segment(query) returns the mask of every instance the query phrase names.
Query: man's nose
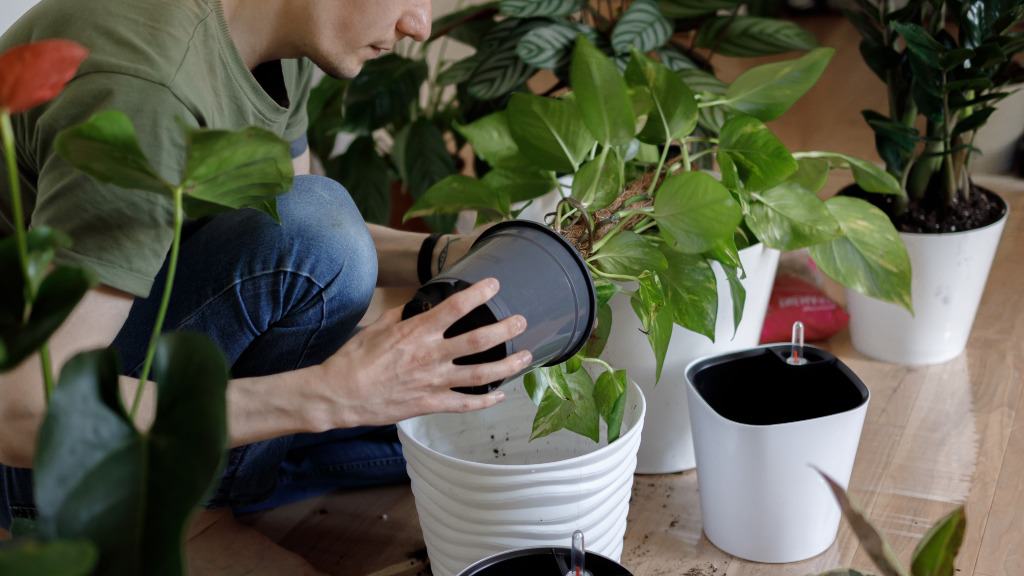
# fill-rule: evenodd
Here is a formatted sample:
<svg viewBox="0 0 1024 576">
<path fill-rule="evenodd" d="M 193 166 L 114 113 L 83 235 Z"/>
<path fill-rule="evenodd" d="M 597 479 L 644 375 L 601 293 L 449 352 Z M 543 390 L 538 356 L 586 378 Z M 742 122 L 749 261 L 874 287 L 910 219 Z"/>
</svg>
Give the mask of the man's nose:
<svg viewBox="0 0 1024 576">
<path fill-rule="evenodd" d="M 432 9 L 430 0 L 417 0 L 410 8 L 406 9 L 400 18 L 397 24 L 397 31 L 400 36 L 406 36 L 420 42 L 426 41 L 430 37 L 432 20 Z"/>
</svg>

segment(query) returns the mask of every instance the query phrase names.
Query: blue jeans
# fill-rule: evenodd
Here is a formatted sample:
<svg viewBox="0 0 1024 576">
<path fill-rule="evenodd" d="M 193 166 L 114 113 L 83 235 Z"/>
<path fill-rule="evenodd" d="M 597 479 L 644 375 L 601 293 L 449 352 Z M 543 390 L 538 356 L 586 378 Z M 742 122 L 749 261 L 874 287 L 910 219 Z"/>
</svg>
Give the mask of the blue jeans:
<svg viewBox="0 0 1024 576">
<path fill-rule="evenodd" d="M 324 362 L 353 334 L 369 303 L 377 277 L 376 251 L 364 222 L 347 192 L 332 180 L 315 176 L 298 176 L 292 190 L 278 199 L 282 226 L 259 211 L 242 210 L 186 224 L 174 288 L 164 329 L 200 332 L 211 338 L 224 352 L 235 378 L 271 375 Z M 405 465 L 394 426 L 287 436 L 230 449 L 224 474 L 208 506 L 230 506 L 238 513 L 258 511 L 334 490 L 406 481 Z M 113 343 L 120 355 L 124 374 L 138 375 L 158 308 L 167 268 L 158 275 L 149 298 L 136 300 L 127 321 Z M 32 516 L 31 471 L 0 466 L 0 527 L 9 527 L 12 516 Z"/>
</svg>

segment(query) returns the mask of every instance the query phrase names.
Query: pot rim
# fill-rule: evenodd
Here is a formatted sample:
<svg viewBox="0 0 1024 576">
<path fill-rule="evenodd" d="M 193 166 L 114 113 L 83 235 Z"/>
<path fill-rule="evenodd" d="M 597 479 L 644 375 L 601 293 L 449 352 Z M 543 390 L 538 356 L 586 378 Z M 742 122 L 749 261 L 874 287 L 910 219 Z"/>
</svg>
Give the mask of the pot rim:
<svg viewBox="0 0 1024 576">
<path fill-rule="evenodd" d="M 971 179 L 974 183 L 975 187 L 988 193 L 999 200 L 1003 204 L 1004 212 L 1001 218 L 985 226 L 980 227 L 967 230 L 962 230 L 954 232 L 905 232 L 897 230 L 899 235 L 914 238 L 919 238 L 950 237 L 975 233 L 979 233 L 1000 225 L 1006 222 L 1010 213 L 1010 205 L 1000 194 L 984 186 L 979 185 Z M 849 186 L 855 186 L 854 183 Z"/>
<path fill-rule="evenodd" d="M 760 425 L 743 423 L 727 418 L 713 408 L 696 388 L 691 377 L 691 373 L 698 364 L 723 356 L 780 346 L 790 346 L 790 342 L 765 344 L 751 348 L 706 356 L 694 360 L 688 364 L 684 372 L 687 387 L 693 394 L 714 417 L 727 424 L 747 430 L 762 431 L 776 430 L 782 427 L 817 422 L 824 419 L 853 413 L 861 410 L 865 410 L 870 403 L 871 393 L 867 385 L 851 370 L 843 364 L 846 369 L 863 387 L 867 394 L 863 401 L 858 405 L 843 411 L 816 417 L 788 422 Z M 814 346 L 806 345 L 805 348 L 810 348 L 832 355 L 828 351 Z M 835 358 L 841 362 L 841 358 Z"/>
<path fill-rule="evenodd" d="M 640 386 L 630 379 L 630 387 L 636 392 L 639 404 L 639 415 L 635 424 L 624 434 L 619 437 L 616 442 L 599 446 L 596 450 L 570 458 L 535 464 L 506 464 L 484 463 L 454 457 L 439 451 L 411 435 L 405 429 L 414 418 L 403 420 L 396 425 L 400 438 L 404 438 L 420 449 L 446 462 L 461 466 L 496 472 L 518 471 L 526 469 L 541 471 L 568 463 L 585 462 L 596 459 L 601 455 L 609 451 L 632 441 L 635 437 L 640 435 L 646 415 L 646 399 Z"/>
<path fill-rule="evenodd" d="M 571 552 L 571 548 L 563 546 L 543 546 L 539 547 L 516 548 L 516 549 L 502 551 L 480 559 L 464 569 L 460 572 L 460 576 L 471 570 L 485 568 L 490 568 L 493 564 L 486 564 L 499 560 L 505 559 L 506 556 L 512 558 L 537 554 L 549 554 L 556 550 L 564 551 L 567 553 Z M 629 571 L 625 566 L 601 554 L 587 550 L 586 557 L 599 557 L 620 566 L 624 570 Z"/>
</svg>

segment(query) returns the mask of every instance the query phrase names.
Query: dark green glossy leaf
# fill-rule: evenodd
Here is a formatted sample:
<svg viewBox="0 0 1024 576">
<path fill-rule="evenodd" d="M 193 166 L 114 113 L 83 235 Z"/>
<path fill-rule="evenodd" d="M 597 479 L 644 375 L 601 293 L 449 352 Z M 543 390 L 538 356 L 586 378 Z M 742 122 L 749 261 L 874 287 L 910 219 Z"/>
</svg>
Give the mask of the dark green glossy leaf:
<svg viewBox="0 0 1024 576">
<path fill-rule="evenodd" d="M 421 117 L 410 126 L 406 147 L 409 152 L 405 154 L 406 188 L 414 199 L 418 199 L 433 185 L 456 172 L 454 160 L 449 152 L 442 133 L 431 121 Z"/>
<path fill-rule="evenodd" d="M 631 99 L 624 79 L 614 63 L 583 36 L 577 39 L 576 48 L 573 55 L 571 74 L 571 84 L 575 92 L 576 102 L 584 123 L 594 137 L 604 145 L 623 146 L 633 140 L 635 131 L 635 117 Z"/>
<path fill-rule="evenodd" d="M 749 69 L 737 78 L 729 87 L 725 95 L 725 99 L 730 107 L 764 121 L 772 120 L 779 117 L 814 86 L 827 66 L 835 52 L 834 48 L 817 48 L 797 59 L 762 65 Z"/>
<path fill-rule="evenodd" d="M 419 198 L 404 216 L 405 221 L 414 218 L 434 214 L 456 214 L 463 210 L 476 210 L 482 214 L 498 220 L 510 212 L 510 203 L 508 195 L 499 190 L 494 190 L 479 180 L 460 175 L 452 175 L 438 182 Z"/>
<path fill-rule="evenodd" d="M 641 322 L 655 357 L 656 367 L 656 383 L 660 380 L 665 358 L 671 338 L 673 329 L 673 311 L 666 301 L 665 293 L 657 275 L 646 275 L 640 278 L 638 290 L 631 298 L 631 305 Z"/>
<path fill-rule="evenodd" d="M 106 111 L 96 114 L 84 123 L 64 130 L 56 138 L 54 146 L 59 155 L 75 167 L 98 180 L 125 188 L 150 191 L 170 196 L 173 188 L 171 184 L 163 180 L 152 167 L 140 148 L 132 122 L 126 115 L 118 111 Z"/>
<path fill-rule="evenodd" d="M 829 161 L 832 168 L 848 168 L 852 170 L 856 183 L 865 191 L 876 193 L 898 195 L 902 194 L 899 183 L 891 174 L 867 161 L 844 154 L 825 152 L 802 152 L 794 156 L 800 159 L 821 159 Z"/>
<path fill-rule="evenodd" d="M 564 67 L 570 62 L 573 48 L 576 39 L 580 34 L 584 34 L 593 41 L 597 42 L 597 35 L 594 29 L 584 25 L 576 23 L 559 21 L 533 29 L 521 38 L 517 46 L 517 54 L 522 61 L 538 68 L 552 70 Z"/>
<path fill-rule="evenodd" d="M 98 558 L 96 547 L 90 542 L 83 540 L 61 540 L 49 542 L 38 542 L 27 538 L 27 540 L 17 540 L 12 544 L 0 543 L 0 574 L 8 576 L 88 576 L 92 574 Z"/>
<path fill-rule="evenodd" d="M 976 131 L 984 125 L 995 110 L 992 106 L 980 110 L 976 110 L 969 115 L 957 122 L 952 134 L 954 138 L 963 133 Z"/>
<path fill-rule="evenodd" d="M 673 30 L 672 24 L 662 15 L 655 0 L 634 0 L 617 21 L 611 39 L 614 51 L 618 54 L 627 54 L 634 49 L 643 52 L 649 52 L 663 45 L 671 35 Z"/>
<path fill-rule="evenodd" d="M 572 189 L 572 195 L 591 211 L 597 210 L 605 207 L 612 203 L 619 195 L 623 189 L 623 163 L 616 152 L 596 158 L 584 164 L 574 178 Z"/>
<path fill-rule="evenodd" d="M 502 14 L 519 18 L 548 16 L 564 16 L 581 9 L 582 0 L 500 0 L 500 10 Z"/>
<path fill-rule="evenodd" d="M 716 322 L 718 310 L 718 293 L 717 282 L 714 272 L 706 259 L 700 256 L 685 254 L 663 246 L 663 251 L 668 263 L 667 268 L 658 273 L 666 293 L 668 306 L 671 310 L 673 322 L 692 331 L 706 336 L 714 343 Z"/>
<path fill-rule="evenodd" d="M 664 256 L 658 248 L 645 240 L 641 236 L 625 229 L 612 237 L 590 260 L 600 269 L 607 273 L 626 276 L 639 276 L 646 271 L 656 272 L 665 270 L 667 264 Z"/>
<path fill-rule="evenodd" d="M 750 205 L 750 210 L 745 219 L 747 225 L 766 246 L 784 251 L 794 250 L 829 241 L 837 237 L 840 232 L 839 226 L 823 202 L 818 197 L 796 185 L 787 182 L 769 190 L 754 194 L 754 201 Z"/>
<path fill-rule="evenodd" d="M 660 10 L 666 17 L 673 18 L 692 18 L 713 13 L 721 9 L 731 9 L 741 2 L 739 0 L 659 0 L 659 6 Z"/>
<path fill-rule="evenodd" d="M 919 542 L 912 556 L 911 572 L 912 576 L 954 576 L 956 571 L 955 560 L 963 541 L 966 527 L 966 518 L 963 506 L 956 509 L 934 525 Z"/>
<path fill-rule="evenodd" d="M 797 162 L 779 139 L 758 119 L 748 116 L 737 116 L 728 120 L 722 128 L 718 150 L 719 163 L 723 165 L 723 158 L 735 168 L 736 174 L 746 190 L 751 191 L 767 190 L 784 181 L 797 170 Z M 723 167 L 723 180 L 727 168 Z"/>
<path fill-rule="evenodd" d="M 483 179 L 483 183 L 496 192 L 507 195 L 512 204 L 528 201 L 545 195 L 555 189 L 558 185 L 551 172 L 540 171 L 525 169 L 514 169 L 498 168 L 487 173 Z"/>
<path fill-rule="evenodd" d="M 29 301 L 34 301 L 40 287 L 58 250 L 71 247 L 71 239 L 62 232 L 46 227 L 33 227 L 26 233 L 27 253 L 27 260 L 28 290 L 26 295 Z"/>
<path fill-rule="evenodd" d="M 345 93 L 350 81 L 336 79 L 325 75 L 318 85 L 313 88 L 310 94 L 307 106 L 308 124 L 307 135 L 311 152 L 323 163 L 327 162 L 332 156 L 338 134 L 344 128 L 344 103 Z"/>
<path fill-rule="evenodd" d="M 863 110 L 862 114 L 875 133 L 876 148 L 889 170 L 896 171 L 902 169 L 910 159 L 919 140 L 919 135 L 915 127 L 896 122 L 876 112 L 869 110 Z"/>
<path fill-rule="evenodd" d="M 346 127 L 348 131 L 366 134 L 390 124 L 402 125 L 410 119 L 411 108 L 419 98 L 421 87 L 428 77 L 428 68 L 425 61 L 408 59 L 392 53 L 367 62 L 360 73 L 352 80 L 346 93 L 345 102 Z"/>
<path fill-rule="evenodd" d="M 697 46 L 703 48 L 714 48 L 716 52 L 728 56 L 745 57 L 775 54 L 796 50 L 809 50 L 818 46 L 814 36 L 796 24 L 788 21 L 750 16 L 722 17 L 709 18 L 704 22 L 699 31 L 696 42 Z"/>
<path fill-rule="evenodd" d="M 661 64 L 651 60 L 639 52 L 634 52 L 626 73 L 627 82 L 632 86 L 645 88 L 651 96 L 652 106 L 645 127 L 638 136 L 640 140 L 647 143 L 663 145 L 670 139 L 680 139 L 692 133 L 697 124 L 697 104 L 693 94 L 680 77 Z"/>
<path fill-rule="evenodd" d="M 362 136 L 352 142 L 345 153 L 333 159 L 325 165 L 326 175 L 340 183 L 346 188 L 365 220 L 370 223 L 385 225 L 389 222 L 391 204 L 390 199 L 390 187 L 389 168 L 387 162 L 378 154 L 373 138 L 368 136 Z"/>
<path fill-rule="evenodd" d="M 904 38 L 908 50 L 920 61 L 937 70 L 942 70 L 940 58 L 946 51 L 945 47 L 931 36 L 926 30 L 919 25 L 911 22 L 892 22 L 891 25 L 894 31 Z"/>
<path fill-rule="evenodd" d="M 597 379 L 594 390 L 594 396 L 598 412 L 607 424 L 607 434 L 609 443 L 614 442 L 620 435 L 627 397 L 627 391 L 628 383 L 626 371 L 621 370 L 603 372 Z"/>
<path fill-rule="evenodd" d="M 855 505 L 851 502 L 842 486 L 818 469 L 819 473 L 826 482 L 839 503 L 841 509 L 863 548 L 884 576 L 907 576 L 897 557 L 889 545 L 878 531 Z"/>
<path fill-rule="evenodd" d="M 827 207 L 842 229 L 842 236 L 827 243 L 810 247 L 810 253 L 821 270 L 842 285 L 874 298 L 899 304 L 912 312 L 911 293 L 911 263 L 905 247 L 889 218 L 879 209 L 862 200 L 846 197 L 834 197 L 825 202 Z"/>
<path fill-rule="evenodd" d="M 686 253 L 702 253 L 733 234 L 742 217 L 740 207 L 723 185 L 704 172 L 687 172 L 667 177 L 656 194 L 653 216 L 663 237 Z"/>
<path fill-rule="evenodd" d="M 294 173 L 289 144 L 273 133 L 259 128 L 251 127 L 240 131 L 198 130 L 189 132 L 187 140 L 186 164 L 182 184 L 185 196 L 185 211 L 191 219 L 245 207 L 260 209 L 291 187 Z"/>
<path fill-rule="evenodd" d="M 510 101 L 507 120 L 513 136 L 522 154 L 534 162 L 538 169 L 555 170 L 562 172 L 575 172 L 596 141 L 587 129 L 574 102 L 518 93 L 513 95 Z"/>
</svg>

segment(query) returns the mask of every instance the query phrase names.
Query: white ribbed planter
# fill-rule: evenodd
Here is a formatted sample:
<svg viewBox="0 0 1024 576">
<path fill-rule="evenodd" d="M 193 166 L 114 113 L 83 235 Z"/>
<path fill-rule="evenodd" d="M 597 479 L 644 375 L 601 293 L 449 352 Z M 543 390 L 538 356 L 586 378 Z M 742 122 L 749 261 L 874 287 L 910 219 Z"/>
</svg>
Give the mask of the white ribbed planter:
<svg viewBox="0 0 1024 576">
<path fill-rule="evenodd" d="M 778 264 L 779 252 L 759 244 L 740 251 L 741 261 L 748 275 L 741 282 L 747 292 L 742 321 L 734 338 L 733 308 L 728 282 L 723 270 L 717 263 L 713 265 L 719 289 L 719 300 L 715 343 L 704 336 L 678 326 L 674 327 L 660 382 L 655 386 L 655 360 L 646 336 L 641 332 L 642 326 L 630 304 L 630 294 L 619 293 L 610 302 L 614 320 L 608 343 L 602 357 L 614 367 L 627 370 L 629 377 L 640 385 L 649 403 L 642 443 L 638 455 L 637 473 L 648 474 L 671 473 L 695 468 L 695 461 L 685 380 L 686 366 L 698 357 L 752 347 L 758 344 Z"/>
<path fill-rule="evenodd" d="M 907 365 L 923 365 L 945 362 L 958 356 L 965 348 L 1008 214 L 1008 209 L 1003 218 L 987 227 L 957 233 L 927 234 L 900 233 L 911 259 L 913 316 L 900 306 L 869 298 L 851 290 L 846 290 L 852 343 L 859 352 L 878 360 Z"/>
<path fill-rule="evenodd" d="M 618 561 L 621 555 L 636 459 L 646 404 L 641 390 L 631 383 L 620 439 L 611 445 L 599 445 L 566 430 L 529 443 L 532 422 L 536 409 L 518 380 L 505 386 L 507 401 L 487 410 L 465 414 L 436 414 L 402 421 L 398 427 L 427 550 L 435 576 L 454 576 L 480 559 L 505 551 L 538 546 L 564 546 L 576 528 L 585 531 L 588 549 Z"/>
</svg>

